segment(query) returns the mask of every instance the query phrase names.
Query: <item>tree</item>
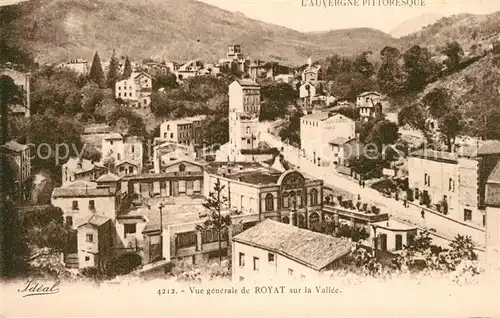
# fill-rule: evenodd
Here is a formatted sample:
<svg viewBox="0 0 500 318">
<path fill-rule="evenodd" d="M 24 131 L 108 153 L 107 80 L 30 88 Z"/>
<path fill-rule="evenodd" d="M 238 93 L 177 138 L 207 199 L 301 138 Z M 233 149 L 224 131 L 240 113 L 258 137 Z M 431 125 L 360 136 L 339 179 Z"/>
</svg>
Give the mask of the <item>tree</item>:
<svg viewBox="0 0 500 318">
<path fill-rule="evenodd" d="M 107 83 L 108 88 L 111 88 L 114 92 L 115 88 L 115 84 L 120 78 L 120 70 L 119 61 L 117 57 L 116 58 L 116 53 L 114 49 L 113 50 L 112 57 L 111 57 L 108 70 Z"/>
<path fill-rule="evenodd" d="M 287 113 L 287 109 L 289 105 L 293 105 L 298 96 L 297 95 L 297 91 L 293 89 L 293 87 L 286 83 L 280 83 L 276 84 L 272 83 L 274 84 L 263 86 L 261 89 L 261 94 L 263 101 L 262 105 L 260 108 L 260 120 L 273 120 L 279 117 L 283 117 Z"/>
<path fill-rule="evenodd" d="M 457 69 L 458 69 L 459 66 L 461 61 L 461 57 L 462 57 L 464 53 L 462 47 L 455 41 L 447 43 L 445 48 L 442 53 L 446 55 L 447 57 L 446 64 L 449 71 L 453 71 Z"/>
<path fill-rule="evenodd" d="M 197 226 L 197 229 L 202 231 L 211 230 L 215 231 L 218 235 L 219 249 L 219 261 L 222 265 L 222 235 L 224 231 L 228 233 L 231 222 L 231 218 L 229 214 L 225 215 L 222 215 L 222 207 L 228 200 L 227 198 L 222 196 L 222 192 L 225 186 L 221 185 L 220 181 L 221 180 L 217 179 L 212 192 L 210 192 L 209 196 L 203 204 L 204 208 L 208 210 L 208 215 L 206 220 L 202 224 Z"/>
<path fill-rule="evenodd" d="M 132 68 L 131 63 L 128 56 L 127 56 L 125 61 L 123 74 L 122 77 L 124 79 L 128 79 L 131 75 L 133 71 Z"/>
<path fill-rule="evenodd" d="M 94 114 L 96 108 L 103 100 L 105 96 L 102 90 L 94 83 L 90 83 L 82 89 L 82 95 L 81 93 L 82 101 L 82 108 L 85 114 L 90 115 Z"/>
<path fill-rule="evenodd" d="M 89 74 L 89 79 L 99 86 L 100 88 L 104 88 L 105 86 L 105 76 L 102 67 L 100 59 L 97 50 L 94 56 L 93 60 Z"/>
<path fill-rule="evenodd" d="M 8 76 L 4 75 L 0 75 L 0 101 L 1 113 L 2 119 L 0 124 L 1 128 L 2 139 L 0 141 L 2 145 L 9 140 L 9 133 L 8 129 L 9 125 L 8 116 L 8 110 L 9 106 L 18 103 L 22 103 L 22 95 L 19 89 L 15 84 L 12 78 Z"/>
<path fill-rule="evenodd" d="M 382 63 L 377 75 L 378 84 L 381 90 L 385 93 L 389 95 L 396 95 L 401 92 L 404 85 L 404 75 L 398 62 L 401 55 L 400 51 L 398 49 L 388 46 L 381 50 L 381 55 Z"/>
<path fill-rule="evenodd" d="M 449 92 L 444 88 L 439 87 L 434 89 L 430 92 L 425 95 L 422 100 L 422 104 L 427 107 L 428 112 L 435 118 L 440 118 L 444 116 L 450 109 L 450 104 L 451 98 Z"/>
<path fill-rule="evenodd" d="M 406 83 L 406 92 L 420 92 L 437 72 L 437 65 L 431 60 L 431 56 L 428 50 L 417 45 L 414 45 L 403 54 L 404 68 L 407 74 Z"/>
<path fill-rule="evenodd" d="M 441 132 L 445 138 L 445 142 L 448 148 L 448 151 L 452 151 L 452 147 L 455 142 L 455 138 L 462 128 L 462 122 L 461 124 L 462 119 L 461 115 L 457 110 L 453 110 L 443 116 L 439 121 L 439 125 Z"/>
<path fill-rule="evenodd" d="M 368 60 L 368 57 L 373 53 L 370 51 L 365 51 L 356 57 L 353 64 L 355 70 L 360 73 L 366 78 L 370 78 L 371 76 L 375 74 L 375 68 L 372 63 Z"/>
<path fill-rule="evenodd" d="M 170 73 L 168 73 L 164 75 L 160 75 L 154 78 L 152 83 L 152 87 L 155 91 L 161 88 L 168 88 L 172 89 L 178 87 L 177 78 L 175 74 L 168 72 Z"/>
<path fill-rule="evenodd" d="M 374 142 L 379 147 L 381 152 L 383 146 L 393 144 L 397 141 L 398 137 L 398 132 L 399 128 L 397 124 L 393 122 L 386 120 L 381 120 L 374 125 L 370 134 L 367 138 L 369 142 Z"/>
</svg>

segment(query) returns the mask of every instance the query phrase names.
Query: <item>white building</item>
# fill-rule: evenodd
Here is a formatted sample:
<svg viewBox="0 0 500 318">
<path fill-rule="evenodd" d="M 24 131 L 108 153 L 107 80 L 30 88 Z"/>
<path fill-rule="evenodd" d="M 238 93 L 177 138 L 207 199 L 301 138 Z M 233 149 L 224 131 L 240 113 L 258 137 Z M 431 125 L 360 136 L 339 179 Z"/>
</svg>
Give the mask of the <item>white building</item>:
<svg viewBox="0 0 500 318">
<path fill-rule="evenodd" d="M 133 72 L 129 78 L 116 82 L 115 87 L 115 98 L 118 99 L 129 102 L 135 107 L 145 108 L 149 106 L 151 102 L 152 82 L 152 76 L 145 72 Z"/>
<path fill-rule="evenodd" d="M 230 140 L 217 151 L 216 156 L 217 161 L 237 161 L 241 162 L 265 159 L 269 159 L 271 154 L 268 149 L 260 149 L 260 142 L 259 120 L 260 106 L 260 86 L 251 79 L 242 79 L 235 81 L 229 85 L 229 134 Z"/>
<path fill-rule="evenodd" d="M 348 239 L 335 237 L 310 231 L 282 223 L 266 219 L 255 226 L 233 237 L 232 252 L 232 278 L 236 281 L 244 281 L 250 283 L 276 281 L 280 280 L 291 281 L 295 280 L 299 281 L 319 279 L 324 272 L 340 267 L 341 260 L 351 252 L 352 244 Z"/>
<path fill-rule="evenodd" d="M 68 68 L 77 73 L 82 75 L 86 75 L 89 71 L 89 64 L 87 60 L 85 59 L 77 58 L 79 59 L 72 59 L 67 62 L 60 65 L 62 67 Z"/>
<path fill-rule="evenodd" d="M 355 124 L 353 120 L 343 115 L 336 113 L 319 112 L 301 117 L 300 135 L 303 154 L 306 159 L 319 165 L 332 163 L 334 159 L 332 151 L 332 147 L 329 145 L 330 141 L 340 138 L 350 140 L 355 138 Z"/>
<path fill-rule="evenodd" d="M 361 118 L 366 120 L 371 117 L 375 117 L 381 114 L 382 112 L 381 95 L 377 92 L 365 92 L 357 96 L 356 107 L 358 110 Z"/>
<path fill-rule="evenodd" d="M 500 270 L 500 162 L 495 168 L 488 178 L 486 186 L 486 254 L 487 264 L 494 270 Z"/>
<path fill-rule="evenodd" d="M 196 154 L 193 147 L 170 142 L 165 142 L 158 145 L 153 148 L 153 159 L 154 173 L 161 173 L 164 167 L 171 162 L 175 161 L 179 159 L 185 159 L 196 160 Z"/>
<path fill-rule="evenodd" d="M 165 120 L 160 126 L 160 138 L 164 141 L 171 142 L 184 145 L 200 145 L 201 141 L 202 123 L 206 116 L 201 115 L 199 116 L 182 118 L 174 120 Z"/>
<path fill-rule="evenodd" d="M 479 210 L 479 166 L 478 161 L 472 158 L 460 157 L 455 153 L 452 153 L 429 150 L 420 150 L 411 154 L 408 160 L 409 183 L 409 187 L 412 191 L 410 198 L 419 202 L 424 205 L 433 206 L 436 210 L 462 222 L 470 222 L 480 226 L 484 226 L 484 211 Z"/>
<path fill-rule="evenodd" d="M 111 157 L 114 161 L 114 166 L 116 167 L 125 161 L 131 163 L 137 167 L 138 172 L 142 172 L 143 156 L 143 146 L 141 141 L 135 136 L 127 136 L 125 137 L 118 133 L 112 133 L 102 139 L 101 153 L 102 155 L 101 164 L 105 164 Z"/>
<path fill-rule="evenodd" d="M 64 164 L 61 166 L 62 172 L 61 174 L 62 178 L 62 185 L 70 184 L 75 181 L 80 180 L 95 181 L 101 176 L 107 173 L 107 169 L 99 163 L 89 160 L 81 158 L 72 157 Z"/>
</svg>

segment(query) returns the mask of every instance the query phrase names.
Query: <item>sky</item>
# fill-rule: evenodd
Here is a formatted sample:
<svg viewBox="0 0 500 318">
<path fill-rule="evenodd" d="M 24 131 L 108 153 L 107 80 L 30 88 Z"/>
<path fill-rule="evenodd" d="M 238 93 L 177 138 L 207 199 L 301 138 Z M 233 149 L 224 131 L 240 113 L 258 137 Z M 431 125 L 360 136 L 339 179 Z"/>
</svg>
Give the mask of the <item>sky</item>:
<svg viewBox="0 0 500 318">
<path fill-rule="evenodd" d="M 484 14 L 500 11 L 500 0 L 410 0 L 418 3 L 425 1 L 425 6 L 401 7 L 386 7 L 380 6 L 370 7 L 361 5 L 348 7 L 303 6 L 303 2 L 307 3 L 311 1 L 321 3 L 328 0 L 198 0 L 228 10 L 242 13 L 251 18 L 288 27 L 302 32 L 319 31 L 358 27 L 370 27 L 386 32 L 390 32 L 404 21 L 428 14 L 438 14 L 445 16 L 461 13 Z M 360 4 L 364 0 L 358 0 Z"/>
</svg>

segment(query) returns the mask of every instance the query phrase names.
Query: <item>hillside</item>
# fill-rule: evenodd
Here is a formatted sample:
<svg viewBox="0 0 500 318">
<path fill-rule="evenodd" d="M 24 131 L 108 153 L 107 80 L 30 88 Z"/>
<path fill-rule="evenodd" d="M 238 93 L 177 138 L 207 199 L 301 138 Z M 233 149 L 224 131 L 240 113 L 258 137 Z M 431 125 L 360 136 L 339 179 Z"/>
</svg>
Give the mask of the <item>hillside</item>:
<svg viewBox="0 0 500 318">
<path fill-rule="evenodd" d="M 407 20 L 402 23 L 392 30 L 389 34 L 395 38 L 399 38 L 419 31 L 423 28 L 429 25 L 434 23 L 443 17 L 443 16 L 437 13 L 432 14 L 428 14 L 422 15 L 412 19 Z"/>
<path fill-rule="evenodd" d="M 488 15 L 479 15 L 463 14 L 442 18 L 435 23 L 425 27 L 420 31 L 398 39 L 398 45 L 402 47 L 407 47 L 416 44 L 433 48 L 439 50 L 446 45 L 446 42 L 457 41 L 463 47 L 466 52 L 475 46 L 480 48 L 492 43 L 497 40 L 500 40 L 500 12 L 496 12 Z"/>
<path fill-rule="evenodd" d="M 393 39 L 390 36 L 377 30 L 365 29 L 342 30 L 314 34 L 304 33 L 251 19 L 241 14 L 226 11 L 210 5 L 192 0 L 157 1 L 153 0 L 31 0 L 27 6 L 29 14 L 16 26 L 21 29 L 25 40 L 37 52 L 39 62 L 56 62 L 73 57 L 91 58 L 94 51 L 98 50 L 103 58 L 107 58 L 114 47 L 120 54 L 140 58 L 170 59 L 180 61 L 197 58 L 214 61 L 225 55 L 228 44 L 237 43 L 242 45 L 245 53 L 253 59 L 259 58 L 268 60 L 281 61 L 285 64 L 302 65 L 309 55 L 319 59 L 335 52 L 342 54 L 353 54 L 368 48 L 379 50 Z"/>
</svg>

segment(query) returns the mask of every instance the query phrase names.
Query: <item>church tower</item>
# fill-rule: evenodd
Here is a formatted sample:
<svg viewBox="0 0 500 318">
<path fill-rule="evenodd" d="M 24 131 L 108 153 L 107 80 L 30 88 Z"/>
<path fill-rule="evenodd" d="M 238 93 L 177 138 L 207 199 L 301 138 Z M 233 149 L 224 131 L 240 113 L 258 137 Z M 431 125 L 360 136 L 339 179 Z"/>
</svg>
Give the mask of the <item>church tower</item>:
<svg viewBox="0 0 500 318">
<path fill-rule="evenodd" d="M 257 83 L 250 79 L 241 79 L 235 81 L 229 85 L 229 146 L 228 159 L 231 161 L 247 161 L 246 159 L 251 156 L 246 155 L 254 149 L 258 148 L 259 142 L 259 132 L 258 128 L 260 108 L 260 87 Z"/>
</svg>

